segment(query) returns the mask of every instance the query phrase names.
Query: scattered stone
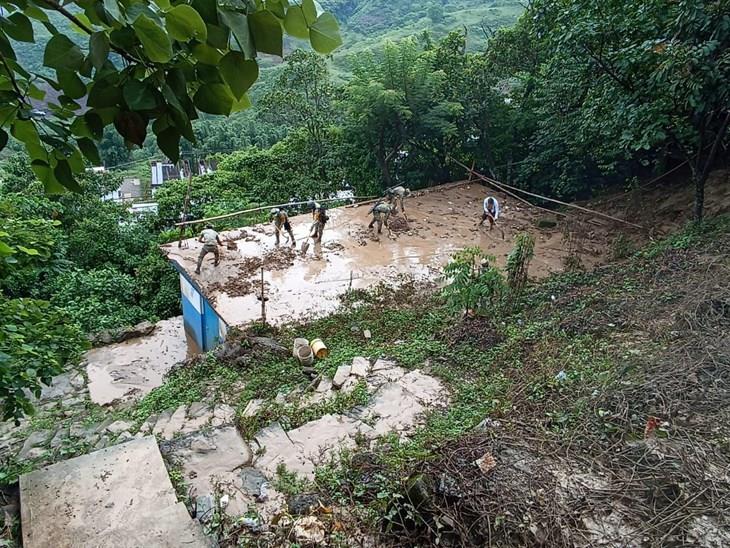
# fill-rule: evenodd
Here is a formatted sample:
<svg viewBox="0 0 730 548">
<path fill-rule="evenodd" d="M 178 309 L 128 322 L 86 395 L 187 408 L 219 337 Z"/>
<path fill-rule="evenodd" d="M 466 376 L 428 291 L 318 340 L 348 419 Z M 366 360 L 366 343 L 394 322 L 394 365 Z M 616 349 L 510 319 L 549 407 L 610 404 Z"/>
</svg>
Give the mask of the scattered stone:
<svg viewBox="0 0 730 548">
<path fill-rule="evenodd" d="M 182 430 L 186 419 L 186 405 L 181 405 L 170 415 L 168 420 L 163 421 L 161 416 L 154 428 L 153 433 L 165 440 L 171 440 L 176 434 Z"/>
<path fill-rule="evenodd" d="M 243 417 L 252 417 L 256 415 L 261 409 L 263 407 L 264 401 L 263 399 L 255 399 L 249 401 L 247 405 L 242 414 Z"/>
<path fill-rule="evenodd" d="M 371 371 L 373 373 L 380 372 L 380 371 L 392 369 L 397 367 L 396 363 L 390 360 L 378 359 L 373 365 Z"/>
<path fill-rule="evenodd" d="M 320 500 L 316 494 L 310 493 L 305 494 L 298 494 L 290 497 L 287 502 L 287 506 L 290 514 L 300 516 L 306 515 L 311 513 L 318 508 Z"/>
<path fill-rule="evenodd" d="M 501 424 L 498 420 L 487 417 L 479 423 L 474 429 L 480 431 L 485 431 L 493 429 L 501 428 Z"/>
<path fill-rule="evenodd" d="M 95 346 L 122 342 L 134 338 L 150 335 L 155 331 L 156 325 L 147 321 L 143 321 L 131 327 L 114 330 L 104 330 L 91 337 L 91 343 Z"/>
<path fill-rule="evenodd" d="M 206 523 L 211 520 L 213 516 L 214 500 L 213 495 L 207 494 L 205 495 L 198 495 L 195 500 L 195 518 L 199 520 L 202 523 Z"/>
<path fill-rule="evenodd" d="M 78 373 L 70 378 L 70 383 L 74 388 L 78 390 L 84 388 L 86 385 L 86 378 L 80 373 Z"/>
<path fill-rule="evenodd" d="M 270 338 L 262 337 L 249 337 L 248 340 L 254 345 L 262 347 L 274 353 L 278 354 L 282 356 L 289 356 L 289 350 L 274 340 Z"/>
<path fill-rule="evenodd" d="M 97 442 L 94 446 L 93 450 L 96 451 L 106 448 L 109 445 L 110 441 L 109 437 L 105 435 L 103 435 Z"/>
<path fill-rule="evenodd" d="M 354 357 L 351 367 L 351 375 L 363 378 L 367 376 L 370 371 L 371 366 L 370 362 L 367 358 L 359 357 Z"/>
<path fill-rule="evenodd" d="M 108 426 L 112 424 L 116 420 L 112 417 L 107 417 L 107 418 L 95 427 L 94 432 L 97 433 L 102 433 L 106 430 Z"/>
<path fill-rule="evenodd" d="M 475 463 L 484 474 L 488 473 L 496 467 L 496 461 L 491 453 L 487 451 L 482 457 L 475 461 Z"/>
<path fill-rule="evenodd" d="M 116 440 L 116 443 L 123 443 L 130 440 L 134 439 L 134 436 L 128 431 L 124 431 L 119 434 L 119 435 Z"/>
<path fill-rule="evenodd" d="M 274 403 L 278 405 L 284 405 L 286 402 L 286 394 L 283 392 L 278 392 L 276 398 L 274 399 Z"/>
<path fill-rule="evenodd" d="M 49 439 L 51 435 L 50 431 L 43 430 L 31 433 L 26 440 L 17 456 L 18 460 L 32 459 L 40 456 L 38 451 L 33 451 L 46 443 Z M 40 454 L 46 451 L 42 450 L 41 449 Z"/>
<path fill-rule="evenodd" d="M 64 439 L 68 438 L 68 429 L 62 428 L 56 432 L 51 441 L 49 445 L 51 449 L 56 449 L 60 447 L 63 443 Z"/>
<path fill-rule="evenodd" d="M 460 498 L 462 494 L 457 482 L 452 475 L 445 472 L 440 475 L 438 484 L 436 488 L 436 492 L 447 497 Z"/>
<path fill-rule="evenodd" d="M 46 449 L 42 447 L 35 447 L 28 450 L 22 460 L 34 460 L 39 458 L 43 456 L 47 453 Z"/>
<path fill-rule="evenodd" d="M 186 415 L 189 419 L 193 419 L 198 418 L 207 414 L 209 410 L 209 406 L 203 402 L 194 402 L 188 407 Z"/>
<path fill-rule="evenodd" d="M 221 426 L 232 423 L 235 418 L 235 409 L 229 405 L 225 404 L 216 405 L 213 411 L 213 418 L 211 424 L 215 427 Z"/>
<path fill-rule="evenodd" d="M 315 516 L 308 516 L 299 519 L 294 522 L 293 531 L 294 536 L 297 542 L 308 545 L 320 545 L 324 542 L 325 536 L 325 529 L 322 523 Z"/>
<path fill-rule="evenodd" d="M 315 390 L 315 392 L 320 393 L 326 393 L 332 390 L 333 385 L 332 380 L 327 377 L 322 377 Z"/>
<path fill-rule="evenodd" d="M 351 365 L 343 365 L 339 366 L 332 381 L 334 388 L 338 389 L 342 387 L 342 386 L 350 375 L 351 369 Z"/>
<path fill-rule="evenodd" d="M 111 434 L 118 434 L 130 430 L 133 426 L 133 424 L 129 422 L 119 420 L 112 423 L 106 427 L 105 431 Z"/>
<path fill-rule="evenodd" d="M 353 391 L 360 381 L 358 377 L 354 376 L 349 376 L 340 389 L 341 392 L 347 394 Z"/>
<path fill-rule="evenodd" d="M 262 486 L 267 483 L 267 479 L 261 471 L 252 467 L 243 467 L 240 472 L 240 476 L 242 485 L 241 487 L 243 492 L 254 497 L 259 497 L 261 494 Z"/>
<path fill-rule="evenodd" d="M 371 331 L 368 329 L 366 329 L 363 331 L 363 335 L 365 339 L 371 339 L 372 337 Z"/>
</svg>

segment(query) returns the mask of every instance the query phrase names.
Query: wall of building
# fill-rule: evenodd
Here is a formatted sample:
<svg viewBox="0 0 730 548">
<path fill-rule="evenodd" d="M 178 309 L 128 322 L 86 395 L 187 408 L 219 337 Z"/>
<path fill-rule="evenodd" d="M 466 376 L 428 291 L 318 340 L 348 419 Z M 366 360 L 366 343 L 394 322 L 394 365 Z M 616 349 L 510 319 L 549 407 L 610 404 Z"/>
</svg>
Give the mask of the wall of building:
<svg viewBox="0 0 730 548">
<path fill-rule="evenodd" d="M 224 339 L 227 331 L 227 325 L 218 315 L 202 294 L 196 284 L 189 280 L 186 274 L 177 268 L 180 275 L 181 294 L 184 324 L 187 332 L 201 350 L 208 351 L 214 348 Z"/>
</svg>

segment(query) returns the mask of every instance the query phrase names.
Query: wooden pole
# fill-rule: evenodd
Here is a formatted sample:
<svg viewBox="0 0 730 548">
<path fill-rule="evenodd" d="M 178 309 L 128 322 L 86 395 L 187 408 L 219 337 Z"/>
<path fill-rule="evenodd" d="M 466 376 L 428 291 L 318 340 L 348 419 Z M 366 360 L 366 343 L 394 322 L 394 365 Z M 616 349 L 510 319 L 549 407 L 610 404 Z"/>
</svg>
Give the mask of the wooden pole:
<svg viewBox="0 0 730 548">
<path fill-rule="evenodd" d="M 188 167 L 188 181 L 186 193 L 184 201 L 183 214 L 182 221 L 185 221 L 187 214 L 189 204 L 191 188 L 192 180 L 192 170 Z M 183 238 L 184 238 L 185 225 L 180 225 L 180 233 L 179 237 L 178 248 L 182 247 Z M 183 164 L 184 166 L 186 161 L 184 161 Z"/>
<path fill-rule="evenodd" d="M 261 311 L 262 323 L 266 325 L 266 318 L 265 297 L 264 274 L 264 269 L 262 266 L 261 271 L 261 280 L 260 291 Z"/>
</svg>

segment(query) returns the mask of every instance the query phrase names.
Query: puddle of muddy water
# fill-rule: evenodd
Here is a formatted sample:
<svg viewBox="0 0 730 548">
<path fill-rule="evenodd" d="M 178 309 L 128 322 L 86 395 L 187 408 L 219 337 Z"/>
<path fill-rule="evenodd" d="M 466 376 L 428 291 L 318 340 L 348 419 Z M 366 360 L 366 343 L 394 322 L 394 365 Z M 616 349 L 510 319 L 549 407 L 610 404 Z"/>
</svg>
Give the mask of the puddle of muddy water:
<svg viewBox="0 0 730 548">
<path fill-rule="evenodd" d="M 101 405 L 136 400 L 162 384 L 164 375 L 176 364 L 199 352 L 184 329 L 182 317 L 176 317 L 156 323 L 156 330 L 149 336 L 136 338 L 123 342 L 92 349 L 86 353 L 84 358 L 89 382 L 89 393 L 92 401 Z"/>
<path fill-rule="evenodd" d="M 368 230 L 370 205 L 333 209 L 324 232 L 322 258 L 312 257 L 312 247 L 306 257 L 297 254 L 290 267 L 264 268 L 267 301 L 267 318 L 271 323 L 280 324 L 292 319 L 321 316 L 334 311 L 339 303 L 338 297 L 349 288 L 365 289 L 382 282 L 392 282 L 405 273 L 418 280 L 435 280 L 452 253 L 466 246 L 478 246 L 495 257 L 498 265 L 504 265 L 515 235 L 524 228 L 534 227 L 539 212 L 513 203 L 509 197 L 496 194 L 502 204 L 501 230 L 478 229 L 482 204 L 488 190 L 478 185 L 468 185 L 445 190 L 436 190 L 410 199 L 406 204 L 409 230 L 400 232 L 391 240 L 385 231 L 376 242 Z M 241 325 L 260 319 L 261 307 L 255 293 L 260 291 L 260 274 L 240 273 L 246 257 L 261 257 L 275 253 L 273 225 L 259 225 L 246 229 L 246 237 L 241 239 L 241 230 L 222 233 L 223 238 L 236 239 L 237 249 L 222 248 L 221 265 L 212 267 L 212 259 L 205 263 L 201 276 L 193 273 L 201 244 L 192 239 L 187 241 L 187 248 L 180 249 L 175 245 L 163 246 L 169 257 L 183 267 L 201 287 L 221 317 L 231 326 Z M 567 252 L 562 249 L 562 233 L 557 229 L 534 231 L 536 238 L 536 256 L 530 268 L 532 277 L 542 277 L 562 268 L 562 261 Z M 299 215 L 291 219 L 299 250 L 307 236 L 311 223 L 310 215 Z M 241 276 L 251 282 L 251 294 L 241 295 Z M 226 290 L 226 283 L 233 283 L 237 289 Z"/>
</svg>

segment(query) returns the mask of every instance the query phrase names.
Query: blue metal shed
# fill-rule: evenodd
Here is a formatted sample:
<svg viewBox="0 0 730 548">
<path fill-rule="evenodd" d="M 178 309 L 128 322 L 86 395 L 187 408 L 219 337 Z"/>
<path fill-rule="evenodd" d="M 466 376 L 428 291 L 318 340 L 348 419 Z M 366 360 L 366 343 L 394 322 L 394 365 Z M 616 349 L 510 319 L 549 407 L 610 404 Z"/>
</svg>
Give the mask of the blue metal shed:
<svg viewBox="0 0 730 548">
<path fill-rule="evenodd" d="M 217 313 L 207 300 L 200 288 L 175 261 L 170 261 L 179 273 L 180 281 L 183 316 L 185 329 L 201 351 L 208 351 L 212 349 L 225 339 L 228 327 L 226 323 Z"/>
</svg>

